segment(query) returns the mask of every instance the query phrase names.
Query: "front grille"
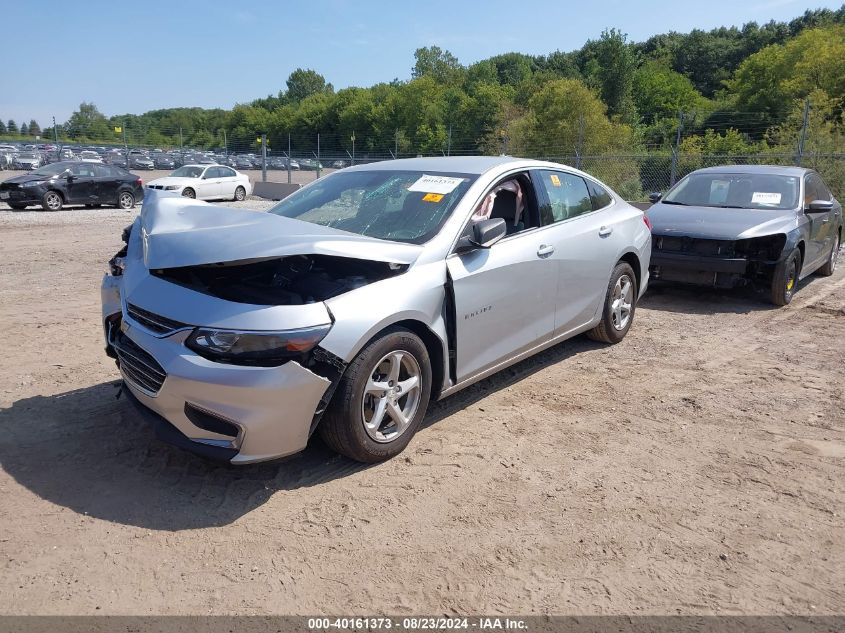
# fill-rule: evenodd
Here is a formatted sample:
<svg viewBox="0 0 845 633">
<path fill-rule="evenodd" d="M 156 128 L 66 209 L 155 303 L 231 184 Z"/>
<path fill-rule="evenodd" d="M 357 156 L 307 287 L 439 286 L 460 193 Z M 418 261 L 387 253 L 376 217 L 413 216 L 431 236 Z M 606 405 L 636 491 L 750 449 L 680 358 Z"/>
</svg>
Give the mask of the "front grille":
<svg viewBox="0 0 845 633">
<path fill-rule="evenodd" d="M 167 334 L 183 328 L 190 327 L 186 324 L 164 317 L 140 308 L 132 304 L 127 304 L 127 312 L 128 316 L 147 329 L 158 334 Z"/>
<path fill-rule="evenodd" d="M 117 354 L 120 368 L 124 374 L 124 378 L 150 396 L 157 395 L 167 376 L 166 372 L 156 360 L 147 352 L 142 349 L 119 330 L 112 329 L 111 336 L 111 344 Z"/>
<path fill-rule="evenodd" d="M 157 189 L 159 190 L 164 189 L 164 186 L 160 185 L 148 185 L 146 186 L 150 189 Z"/>
<path fill-rule="evenodd" d="M 704 256 L 725 257 L 733 257 L 735 250 L 735 242 L 727 240 L 701 239 L 697 238 L 670 236 L 654 236 L 654 240 L 655 250 Z"/>
</svg>

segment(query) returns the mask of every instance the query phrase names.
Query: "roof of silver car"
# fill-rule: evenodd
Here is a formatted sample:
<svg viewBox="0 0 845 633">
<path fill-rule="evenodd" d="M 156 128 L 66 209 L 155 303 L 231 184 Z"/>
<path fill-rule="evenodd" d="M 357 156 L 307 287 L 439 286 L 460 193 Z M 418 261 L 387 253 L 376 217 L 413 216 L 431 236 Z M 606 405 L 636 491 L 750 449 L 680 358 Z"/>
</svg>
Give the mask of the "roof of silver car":
<svg viewBox="0 0 845 633">
<path fill-rule="evenodd" d="M 799 177 L 812 170 L 806 168 L 793 166 L 763 165 L 724 165 L 705 168 L 695 171 L 698 173 L 730 173 L 765 174 L 774 175 L 795 176 Z"/>
<path fill-rule="evenodd" d="M 522 161 L 523 159 L 507 156 L 462 156 L 458 157 L 425 157 L 405 159 L 390 160 L 362 165 L 357 165 L 348 169 L 362 170 L 367 169 L 423 171 L 434 171 L 470 174 L 481 174 L 495 167 L 509 163 Z"/>
</svg>

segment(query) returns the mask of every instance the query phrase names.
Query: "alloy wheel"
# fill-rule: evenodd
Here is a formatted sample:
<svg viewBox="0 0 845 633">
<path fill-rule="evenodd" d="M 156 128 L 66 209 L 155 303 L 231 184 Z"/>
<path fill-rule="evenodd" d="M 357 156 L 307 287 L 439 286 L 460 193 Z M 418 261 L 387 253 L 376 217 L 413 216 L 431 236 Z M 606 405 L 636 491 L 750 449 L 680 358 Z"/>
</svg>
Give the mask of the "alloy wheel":
<svg viewBox="0 0 845 633">
<path fill-rule="evenodd" d="M 58 193 L 51 192 L 46 195 L 46 201 L 48 208 L 52 211 L 58 211 L 62 205 L 62 200 Z"/>
<path fill-rule="evenodd" d="M 614 328 L 618 331 L 624 330 L 627 326 L 630 320 L 633 306 L 633 283 L 628 275 L 621 275 L 616 283 L 611 298 L 611 320 Z"/>
<path fill-rule="evenodd" d="M 125 192 L 120 195 L 119 200 L 119 204 L 120 208 L 125 209 L 130 209 L 133 205 L 134 201 L 131 195 Z"/>
<path fill-rule="evenodd" d="M 382 443 L 391 442 L 404 433 L 416 414 L 419 406 L 422 389 L 421 369 L 418 362 L 412 354 L 403 350 L 396 350 L 385 355 L 376 363 L 365 386 L 361 413 L 364 426 L 367 433 L 374 441 Z"/>
</svg>

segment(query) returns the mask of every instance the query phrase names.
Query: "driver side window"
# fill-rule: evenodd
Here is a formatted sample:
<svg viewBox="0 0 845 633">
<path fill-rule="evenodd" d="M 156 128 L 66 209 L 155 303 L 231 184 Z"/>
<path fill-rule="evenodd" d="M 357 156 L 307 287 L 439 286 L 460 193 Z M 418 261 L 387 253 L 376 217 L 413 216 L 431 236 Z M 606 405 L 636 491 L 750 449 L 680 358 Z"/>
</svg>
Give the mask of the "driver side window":
<svg viewBox="0 0 845 633">
<path fill-rule="evenodd" d="M 472 223 L 488 219 L 501 218 L 505 220 L 507 235 L 511 235 L 525 230 L 539 226 L 537 203 L 531 180 L 527 172 L 523 172 L 506 177 L 491 188 L 482 198 L 473 213 Z"/>
</svg>

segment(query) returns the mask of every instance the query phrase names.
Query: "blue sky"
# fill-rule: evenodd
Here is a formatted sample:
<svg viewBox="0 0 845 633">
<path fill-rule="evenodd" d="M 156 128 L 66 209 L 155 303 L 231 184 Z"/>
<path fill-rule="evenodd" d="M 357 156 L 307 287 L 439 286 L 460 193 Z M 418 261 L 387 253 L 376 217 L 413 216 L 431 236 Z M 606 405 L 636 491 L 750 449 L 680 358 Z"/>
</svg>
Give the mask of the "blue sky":
<svg viewBox="0 0 845 633">
<path fill-rule="evenodd" d="M 45 127 L 53 115 L 62 123 L 83 100 L 92 101 L 107 115 L 178 106 L 225 107 L 280 91 L 291 71 L 299 67 L 316 69 L 338 88 L 409 78 L 415 48 L 437 44 L 455 54 L 464 65 L 509 50 L 535 54 L 576 49 L 608 27 L 618 27 L 634 42 L 668 30 L 686 31 L 747 22 L 792 19 L 810 8 L 841 6 L 841 2 L 794 0 L 710 0 L 703 2 L 652 0 L 595 0 L 591 2 L 427 0 L 423 2 L 350 0 L 283 1 L 149 0 L 127 2 L 116 0 L 88 0 L 83 3 L 3 2 L 3 33 L 0 37 L 6 60 L 0 86 L 0 119 L 35 120 Z"/>
</svg>

